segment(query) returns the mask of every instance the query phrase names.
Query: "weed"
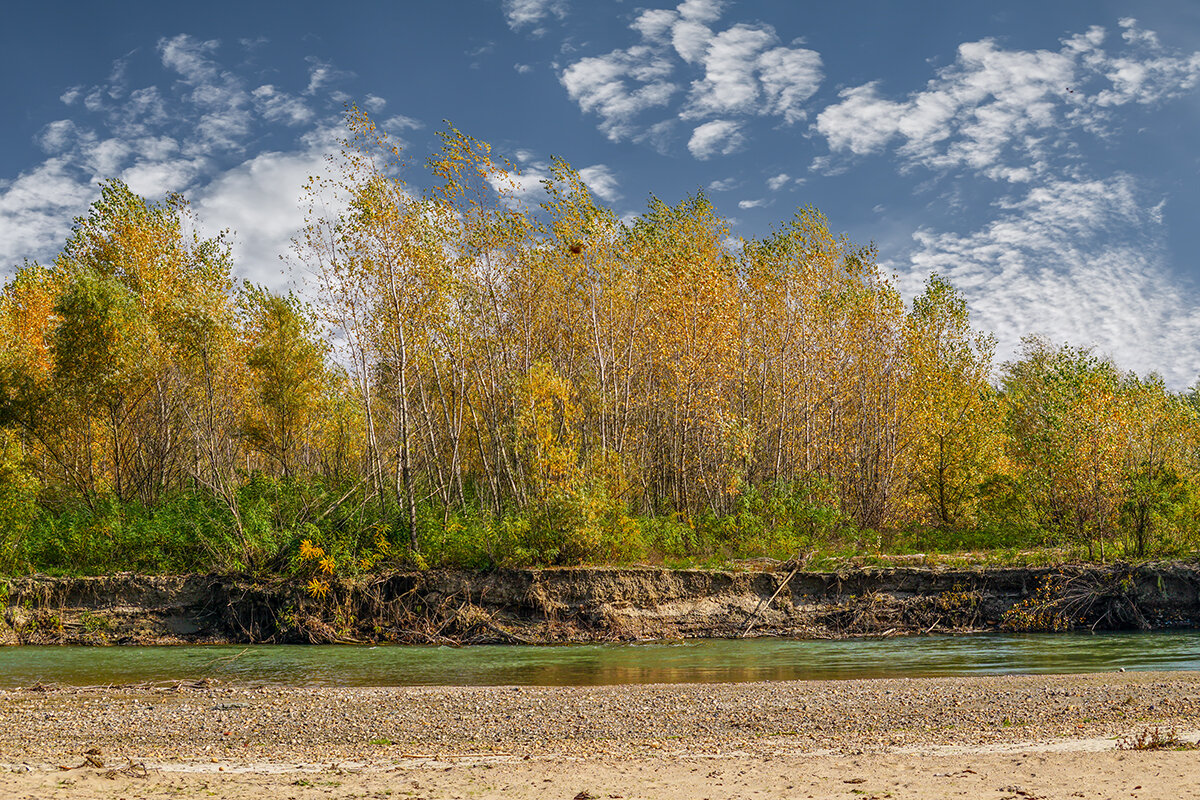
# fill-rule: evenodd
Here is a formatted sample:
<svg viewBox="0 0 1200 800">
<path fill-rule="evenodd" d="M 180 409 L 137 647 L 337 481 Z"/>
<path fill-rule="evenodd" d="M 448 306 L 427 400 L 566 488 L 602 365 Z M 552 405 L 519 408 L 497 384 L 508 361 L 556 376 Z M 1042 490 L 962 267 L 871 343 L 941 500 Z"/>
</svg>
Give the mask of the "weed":
<svg viewBox="0 0 1200 800">
<path fill-rule="evenodd" d="M 93 634 L 104 634 L 108 632 L 112 629 L 112 620 L 105 616 L 96 614 L 89 611 L 84 611 L 81 616 L 81 622 L 86 633 Z"/>
<path fill-rule="evenodd" d="M 1117 743 L 1117 749 L 1122 750 L 1144 751 L 1151 750 L 1193 750 L 1200 749 L 1200 743 L 1188 742 L 1180 739 L 1178 730 L 1174 728 L 1164 729 L 1156 726 L 1152 728 L 1146 728 L 1135 735 L 1121 738 Z"/>
</svg>

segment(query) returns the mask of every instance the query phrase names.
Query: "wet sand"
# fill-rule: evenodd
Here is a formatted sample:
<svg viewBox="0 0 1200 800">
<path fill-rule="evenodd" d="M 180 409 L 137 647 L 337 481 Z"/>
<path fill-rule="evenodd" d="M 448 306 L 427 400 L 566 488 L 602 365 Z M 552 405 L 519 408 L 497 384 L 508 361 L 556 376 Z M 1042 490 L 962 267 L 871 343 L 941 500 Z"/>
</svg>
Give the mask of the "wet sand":
<svg viewBox="0 0 1200 800">
<path fill-rule="evenodd" d="M 1195 743 L 1200 736 L 1200 672 L 684 685 L 543 688 L 515 687 L 331 689 L 225 686 L 60 688 L 0 692 L 0 798 L 246 797 L 573 798 L 881 798 L 1186 797 L 1200 795 L 1200 751 L 1130 751 L 1119 745 L 1158 727 Z"/>
</svg>

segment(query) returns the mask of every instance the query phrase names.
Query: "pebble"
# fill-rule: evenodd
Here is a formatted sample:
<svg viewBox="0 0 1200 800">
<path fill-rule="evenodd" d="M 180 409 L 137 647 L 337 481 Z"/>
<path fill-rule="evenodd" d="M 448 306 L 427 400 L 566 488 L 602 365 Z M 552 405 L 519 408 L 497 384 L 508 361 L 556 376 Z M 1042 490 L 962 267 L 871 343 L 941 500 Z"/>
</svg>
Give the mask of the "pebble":
<svg viewBox="0 0 1200 800">
<path fill-rule="evenodd" d="M 1077 676 L 1003 676 L 918 679 L 576 687 L 293 688 L 226 685 L 196 688 L 60 688 L 47 691 L 0 690 L 0 749 L 9 763 L 29 760 L 60 761 L 96 746 L 114 758 L 204 760 L 228 765 L 240 757 L 302 762 L 472 754 L 505 756 L 646 753 L 666 754 L 830 750 L 844 753 L 931 744 L 970 746 L 1057 738 L 1121 737 L 1155 725 L 1200 730 L 1200 673 L 1109 673 Z"/>
</svg>

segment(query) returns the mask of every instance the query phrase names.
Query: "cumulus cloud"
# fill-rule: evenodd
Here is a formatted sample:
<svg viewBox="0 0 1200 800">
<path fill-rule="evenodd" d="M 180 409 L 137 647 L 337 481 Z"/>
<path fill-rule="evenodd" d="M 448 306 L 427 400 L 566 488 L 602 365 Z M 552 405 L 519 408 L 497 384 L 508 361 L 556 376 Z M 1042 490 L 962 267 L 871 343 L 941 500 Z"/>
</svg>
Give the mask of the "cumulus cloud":
<svg viewBox="0 0 1200 800">
<path fill-rule="evenodd" d="M 514 205 L 520 205 L 539 200 L 544 196 L 545 190 L 544 182 L 549 178 L 547 165 L 541 162 L 524 165 L 520 170 L 507 171 L 489 174 L 488 181 L 494 191 L 501 195 L 502 199 Z"/>
<path fill-rule="evenodd" d="M 312 148 L 289 153 L 273 152 L 261 153 L 239 165 L 216 176 L 193 194 L 193 205 L 202 224 L 204 235 L 213 235 L 225 228 L 231 229 L 234 262 L 239 275 L 255 282 L 280 287 L 284 282 L 282 257 L 289 253 L 291 239 L 304 223 L 301 209 L 302 187 L 309 176 L 325 174 L 327 168 L 324 149 Z"/>
<path fill-rule="evenodd" d="M 744 145 L 745 139 L 739 123 L 731 120 L 715 120 L 701 124 L 695 128 L 688 143 L 688 149 L 696 159 L 705 160 L 717 154 L 727 155 L 737 151 Z"/>
<path fill-rule="evenodd" d="M 669 79 L 673 69 L 672 62 L 652 47 L 637 46 L 622 50 L 616 50 L 602 56 L 583 58 L 564 69 L 559 77 L 570 98 L 585 112 L 600 116 L 600 129 L 614 142 L 633 136 L 638 130 L 635 120 L 643 112 L 652 108 L 666 106 L 679 87 Z"/>
<path fill-rule="evenodd" d="M 263 118 L 273 122 L 282 122 L 289 125 L 300 125 L 311 121 L 314 115 L 312 110 L 299 98 L 277 89 L 268 83 L 257 88 L 250 93 L 254 99 Z"/>
<path fill-rule="evenodd" d="M 53 157 L 11 181 L 0 181 L 0 271 L 27 258 L 49 260 L 70 230 L 71 219 L 81 213 L 96 194 L 87 182 L 80 180 L 77 171 L 67 158 Z"/>
<path fill-rule="evenodd" d="M 180 34 L 159 41 L 158 48 L 163 64 L 178 73 L 183 80 L 194 85 L 203 85 L 212 84 L 220 75 L 215 61 L 208 56 L 219 48 L 219 42 L 215 40 L 199 41 L 187 34 Z"/>
<path fill-rule="evenodd" d="M 704 77 L 693 83 L 688 106 L 683 112 L 684 118 L 701 118 L 713 114 L 778 115 L 790 124 L 805 119 L 806 113 L 803 103 L 815 93 L 823 77 L 820 55 L 811 50 L 776 46 L 778 38 L 772 26 L 736 24 L 706 41 L 703 58 Z"/>
<path fill-rule="evenodd" d="M 497 173 L 489 176 L 488 180 L 493 190 L 501 196 L 501 200 L 514 207 L 527 207 L 545 200 L 545 183 L 551 179 L 551 165 L 546 161 L 541 159 L 532 151 L 518 148 L 513 155 L 520 168 Z M 581 180 L 596 197 L 606 202 L 614 202 L 620 199 L 619 182 L 613 170 L 605 164 L 596 164 L 579 169 L 578 173 Z"/>
<path fill-rule="evenodd" d="M 709 120 L 695 129 L 688 148 L 700 158 L 731 152 L 738 147 L 704 147 L 704 137 L 720 127 L 705 127 L 714 122 L 726 127 L 737 118 L 776 117 L 789 125 L 807 118 L 806 102 L 814 95 L 823 78 L 821 55 L 812 50 L 783 44 L 772 25 L 739 23 L 718 27 L 724 4 L 710 0 L 688 0 L 671 9 L 642 10 L 630 25 L 641 41 L 603 55 L 580 58 L 559 71 L 560 82 L 583 112 L 597 115 L 600 129 L 612 140 L 650 140 L 662 144 L 664 124 L 675 118 L 691 122 Z"/>
<path fill-rule="evenodd" d="M 52 122 L 45 126 L 37 138 L 37 142 L 44 151 L 51 154 L 60 152 L 80 138 L 81 132 L 72 120 L 65 119 Z"/>
</svg>

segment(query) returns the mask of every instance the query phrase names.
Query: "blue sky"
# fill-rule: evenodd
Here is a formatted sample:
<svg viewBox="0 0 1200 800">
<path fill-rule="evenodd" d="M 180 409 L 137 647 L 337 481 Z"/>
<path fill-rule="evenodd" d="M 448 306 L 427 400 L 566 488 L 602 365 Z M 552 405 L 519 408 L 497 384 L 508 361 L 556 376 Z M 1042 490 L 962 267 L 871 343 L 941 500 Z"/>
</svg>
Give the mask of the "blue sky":
<svg viewBox="0 0 1200 800">
<path fill-rule="evenodd" d="M 531 201 L 551 155 L 563 157 L 621 214 L 640 213 L 651 193 L 670 203 L 703 188 L 741 236 L 762 236 L 804 204 L 819 207 L 835 230 L 878 245 L 881 259 L 910 298 L 932 271 L 946 276 L 967 295 L 977 325 L 997 334 L 1001 358 L 1011 357 L 1024 333 L 1095 347 L 1139 372 L 1158 371 L 1177 389 L 1194 382 L 1200 363 L 1200 3 L 1090 0 L 988 3 L 845 0 L 839 3 L 688 0 L 682 3 L 563 0 L 463 0 L 459 2 L 99 3 L 6 0 L 0 54 L 0 275 L 26 259 L 51 260 L 105 178 L 119 177 L 150 198 L 183 191 L 209 230 L 233 229 L 238 275 L 278 287 L 303 282 L 303 273 L 288 275 L 279 259 L 299 224 L 301 184 L 335 147 L 345 103 L 358 103 L 408 146 L 416 186 L 445 119 L 521 165 Z"/>
</svg>

